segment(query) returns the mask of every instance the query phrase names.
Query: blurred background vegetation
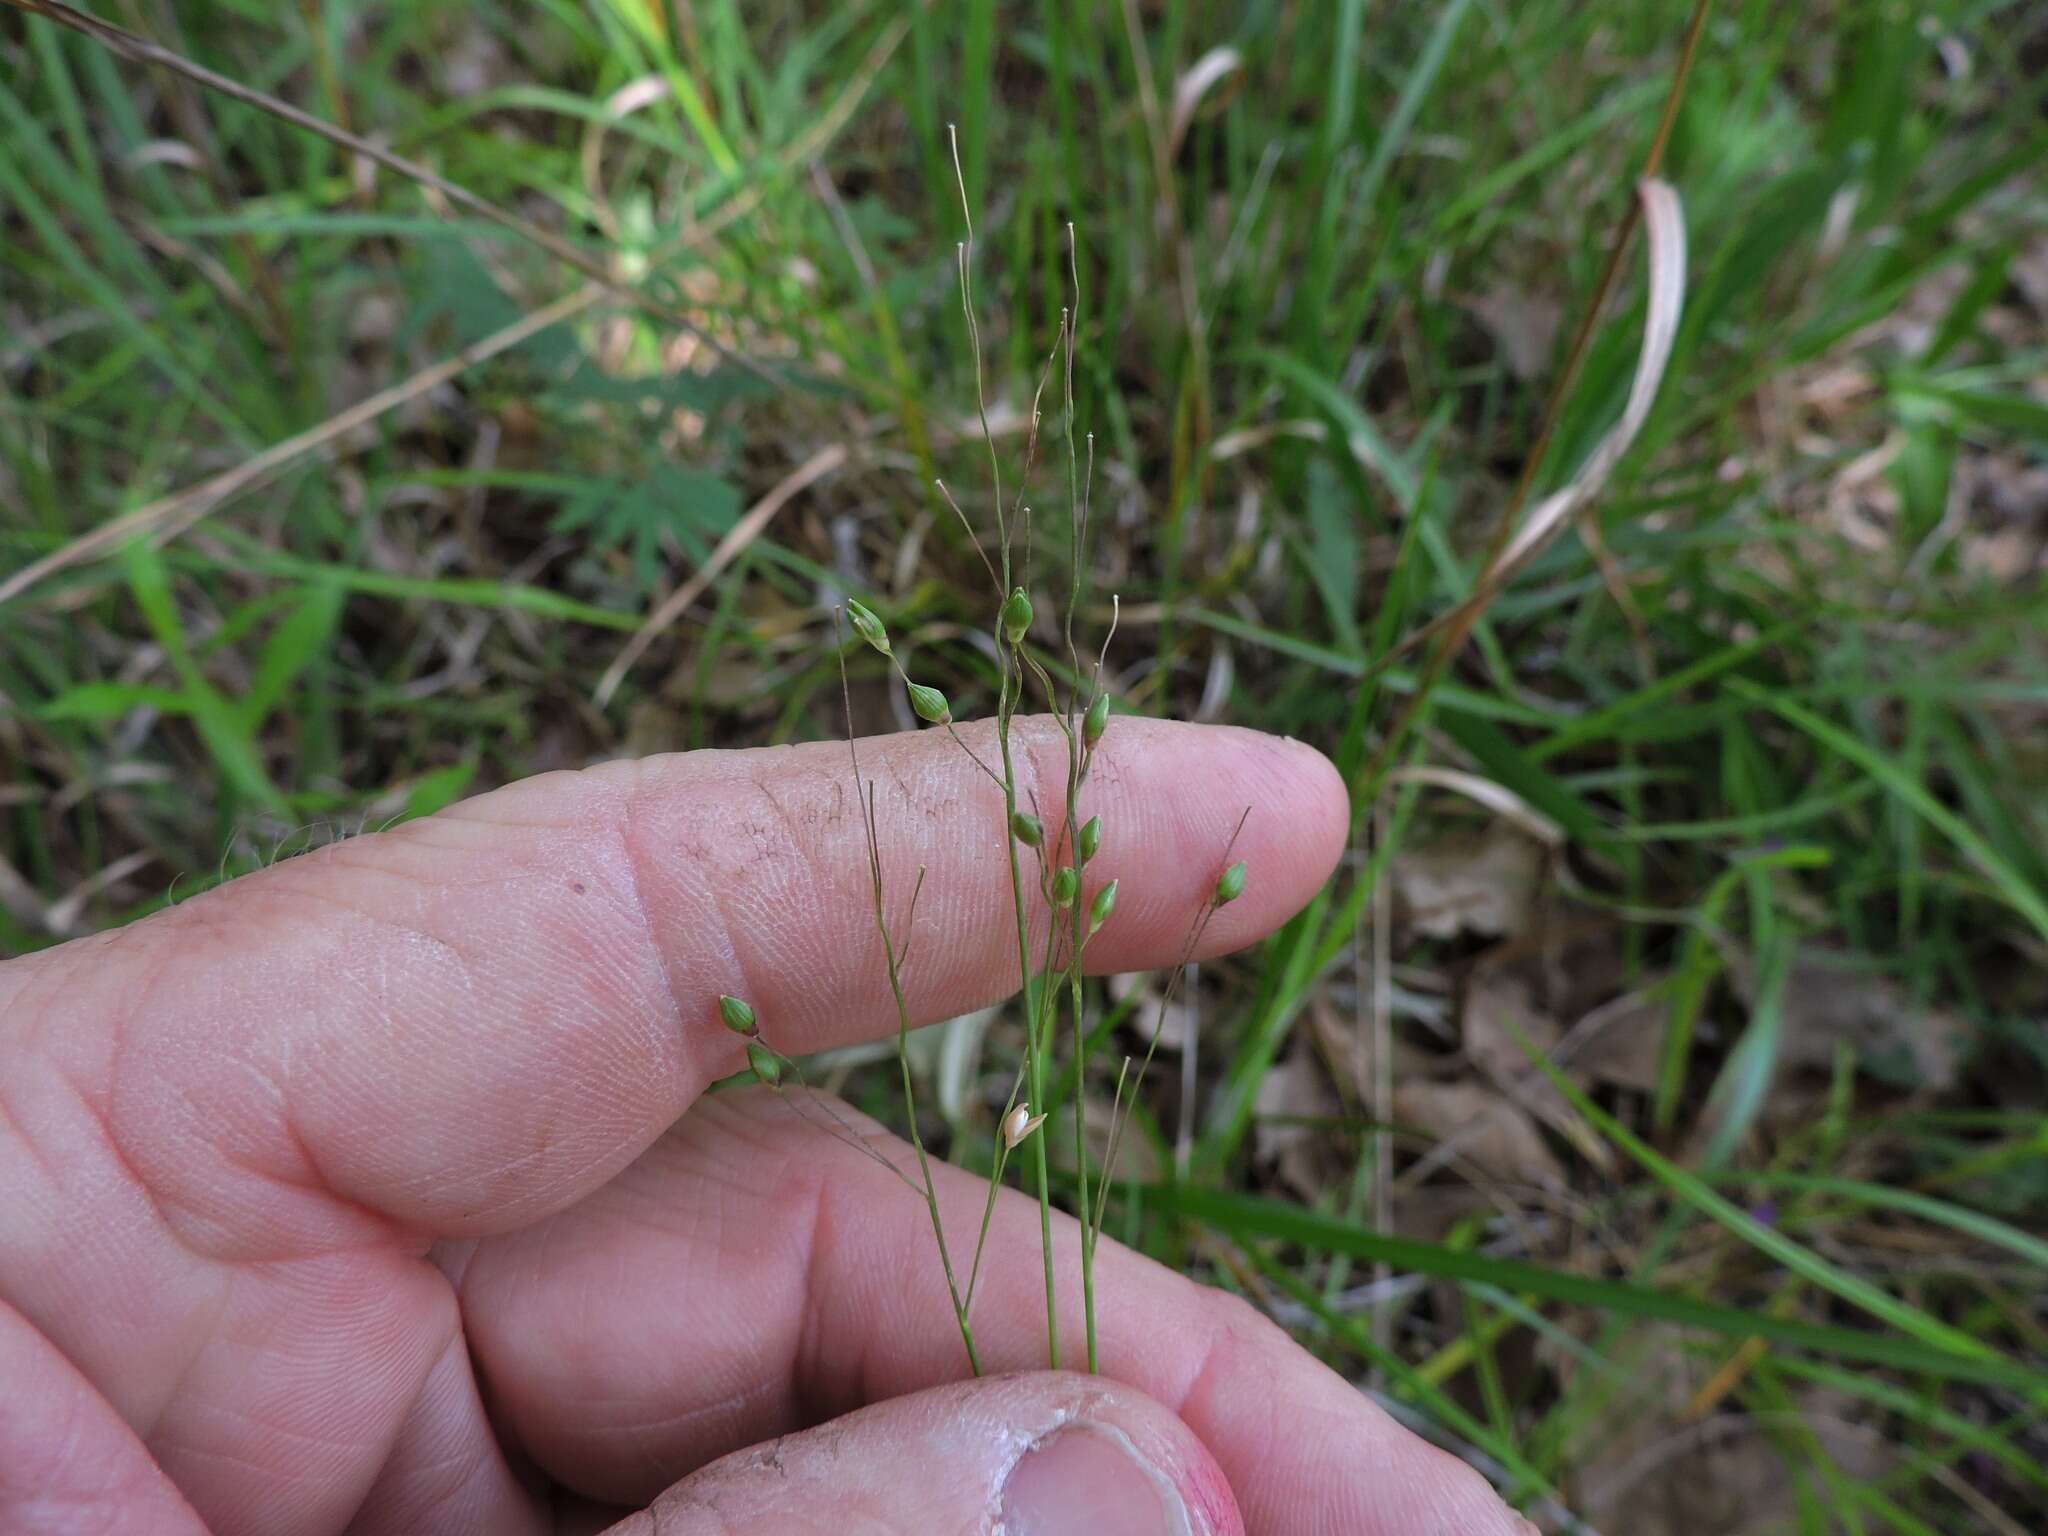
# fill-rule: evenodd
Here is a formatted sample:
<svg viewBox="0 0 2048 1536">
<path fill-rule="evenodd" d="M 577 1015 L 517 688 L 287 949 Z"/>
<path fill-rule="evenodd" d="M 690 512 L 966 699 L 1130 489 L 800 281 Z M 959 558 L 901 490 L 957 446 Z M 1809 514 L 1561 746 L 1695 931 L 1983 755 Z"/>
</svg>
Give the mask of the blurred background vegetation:
<svg viewBox="0 0 2048 1536">
<path fill-rule="evenodd" d="M 1094 590 L 1123 604 L 1108 664 L 1121 708 L 1286 731 L 1324 746 L 1359 787 L 1357 852 L 1314 908 L 1260 950 L 1205 969 L 1168 1024 L 1111 1227 L 1193 1273 L 1245 1292 L 1414 1426 L 1480 1464 L 1549 1531 L 2026 1533 L 2048 1518 L 2048 540 L 2048 13 L 2024 3 L 1718 4 L 1709 13 L 1665 160 L 1692 239 L 1684 322 L 1654 414 L 1593 512 L 1502 593 L 1434 688 L 1418 653 L 1371 665 L 1471 590 L 1630 198 L 1689 20 L 1671 1 L 958 0 L 937 6 L 720 0 L 99 0 L 97 15 L 467 188 L 474 203 L 9 3 L 0 10 L 0 577 L 53 567 L 0 607 L 0 953 L 129 921 L 239 871 L 529 773 L 632 753 L 841 735 L 833 606 L 863 596 L 966 716 L 988 707 L 987 583 L 931 480 L 988 514 L 954 253 L 963 232 L 946 135 L 958 123 L 995 431 L 1013 458 L 1067 289 L 1067 223 L 1078 231 L 1080 423 L 1096 440 Z M 931 1033 L 931 1135 L 970 1165 L 986 1159 L 1015 1023 L 993 1016 Z M 1642 328 L 1641 256 L 1628 257 L 1534 486 L 1561 485 L 1619 413 Z M 859 730 L 914 724 L 871 658 L 852 656 Z M 811 1068 L 886 1116 L 893 1101 L 856 1051 Z M 1110 984 L 1102 1028 L 1127 1045 L 1157 979 Z M 73 542 L 138 509 L 145 540 Z M 1368 777 L 1403 710 L 1416 725 Z"/>
</svg>

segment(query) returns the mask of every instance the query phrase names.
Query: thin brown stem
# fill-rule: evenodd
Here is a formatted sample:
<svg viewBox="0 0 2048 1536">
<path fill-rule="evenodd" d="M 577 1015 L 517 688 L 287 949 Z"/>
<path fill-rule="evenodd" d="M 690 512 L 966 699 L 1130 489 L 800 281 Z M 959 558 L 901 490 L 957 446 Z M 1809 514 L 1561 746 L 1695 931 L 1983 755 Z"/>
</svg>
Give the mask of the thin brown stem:
<svg viewBox="0 0 2048 1536">
<path fill-rule="evenodd" d="M 965 237 L 957 249 L 960 292 L 974 370 L 978 415 L 989 458 L 993 498 L 997 513 L 1004 582 L 1007 587 L 1011 558 L 1010 537 L 1004 511 L 999 458 L 987 412 L 985 383 L 978 323 L 973 305 L 971 272 L 974 247 L 973 221 L 960 160 L 956 126 L 948 124 L 948 133 L 954 171 L 962 209 Z"/>
<path fill-rule="evenodd" d="M 1156 1052 L 1167 1009 L 1220 904 L 1213 896 L 1197 913 L 1184 940 L 1178 960 L 1161 995 L 1152 1030 L 1130 1090 L 1133 1102 Z M 1085 1223 L 1084 1241 L 1092 1247 L 1099 1238 L 1115 1163 L 1129 1115 L 1122 1113 L 1123 1091 L 1120 1077 L 1093 1221 Z M 1230 867 L 1230 856 L 1252 811 L 1248 805 L 1236 824 L 1219 861 L 1219 872 Z"/>
<path fill-rule="evenodd" d="M 1564 367 L 1547 401 L 1534 442 L 1506 506 L 1489 541 L 1474 595 L 1439 623 L 1443 636 L 1428 660 L 1416 686 L 1354 785 L 1354 799 L 1369 805 L 1379 781 L 1412 726 L 1426 708 L 1436 684 L 1468 640 L 1490 599 L 1489 579 L 1512 538 L 1619 275 L 1629 247 L 1644 215 L 1641 199 L 1631 198 L 1615 231 L 1591 299 L 1577 326 Z M 1711 0 L 1696 0 L 1657 126 L 1638 179 L 1648 181 L 1659 170 L 1694 61 Z M 1420 638 L 1379 659 L 1375 671 Z"/>
<path fill-rule="evenodd" d="M 999 604 L 1007 595 L 999 576 L 972 524 L 942 479 L 935 479 L 934 483 L 964 529 L 976 553 L 981 559 L 995 589 L 996 600 Z"/>
</svg>

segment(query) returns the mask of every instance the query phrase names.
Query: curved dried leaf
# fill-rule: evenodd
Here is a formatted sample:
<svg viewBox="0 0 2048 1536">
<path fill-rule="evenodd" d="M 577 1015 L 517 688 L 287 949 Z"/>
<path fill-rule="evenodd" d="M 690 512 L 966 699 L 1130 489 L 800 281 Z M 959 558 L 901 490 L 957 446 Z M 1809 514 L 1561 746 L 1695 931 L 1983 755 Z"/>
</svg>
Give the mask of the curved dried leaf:
<svg viewBox="0 0 2048 1536">
<path fill-rule="evenodd" d="M 1177 81 L 1169 120 L 1168 143 L 1169 156 L 1177 154 L 1203 98 L 1220 83 L 1242 68 L 1242 54 L 1233 47 L 1219 46 L 1203 54 Z"/>
<path fill-rule="evenodd" d="M 1571 482 L 1532 510 L 1480 587 L 1483 592 L 1503 582 L 1547 544 L 1600 489 L 1631 445 L 1647 419 L 1669 362 L 1682 313 L 1686 274 L 1686 242 L 1682 204 L 1673 186 L 1652 178 L 1639 184 L 1648 247 L 1649 293 L 1643 337 L 1632 385 L 1620 420 L 1601 441 Z"/>
</svg>

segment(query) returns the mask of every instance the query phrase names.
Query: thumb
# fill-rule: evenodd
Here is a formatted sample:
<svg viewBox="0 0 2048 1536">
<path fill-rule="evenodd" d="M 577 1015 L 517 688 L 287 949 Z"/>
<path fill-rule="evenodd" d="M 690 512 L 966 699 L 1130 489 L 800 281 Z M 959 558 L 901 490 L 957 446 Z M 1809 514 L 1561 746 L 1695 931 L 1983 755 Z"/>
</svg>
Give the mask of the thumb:
<svg viewBox="0 0 2048 1536">
<path fill-rule="evenodd" d="M 1243 1536 L 1244 1527 L 1228 1484 L 1208 1452 L 1180 1420 L 1145 1395 L 1098 1377 L 1034 1372 L 954 1384 L 882 1402 L 820 1426 L 716 1461 L 670 1489 L 647 1511 L 613 1528 L 616 1536 L 739 1536 L 855 1530 L 965 1536 L 999 1530 L 1005 1536 Z"/>
</svg>

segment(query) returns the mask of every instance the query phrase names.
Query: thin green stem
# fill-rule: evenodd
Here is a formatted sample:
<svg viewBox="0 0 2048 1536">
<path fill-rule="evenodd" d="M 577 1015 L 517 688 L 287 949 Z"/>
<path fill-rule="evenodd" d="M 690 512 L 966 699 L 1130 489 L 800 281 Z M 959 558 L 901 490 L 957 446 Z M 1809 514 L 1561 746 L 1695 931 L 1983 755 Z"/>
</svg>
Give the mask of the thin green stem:
<svg viewBox="0 0 2048 1536">
<path fill-rule="evenodd" d="M 1094 1249 L 1084 1219 L 1081 1240 L 1081 1250 L 1087 1368 L 1091 1374 L 1099 1370 L 1094 1279 Z M 1079 954 L 1082 905 L 1077 897 L 1073 904 L 1075 940 L 1075 950 L 1067 971 L 1076 1061 L 1080 1061 L 1087 1050 Z M 1079 1208 L 1085 1214 L 1089 1207 L 1089 1193 L 1085 1128 L 1085 1094 L 1077 1092 L 1074 1097 L 1074 1136 Z"/>
<path fill-rule="evenodd" d="M 1133 1103 L 1156 1052 L 1166 1013 L 1186 975 L 1191 959 L 1222 902 L 1213 895 L 1198 911 L 1188 930 L 1178 960 L 1161 995 L 1152 1032 L 1130 1088 Z M 1084 1234 L 1084 1254 L 1091 1252 L 1106 1214 L 1107 1197 L 1128 1116 L 1123 1114 L 1124 1076 L 1120 1074 L 1096 1204 L 1092 1219 L 1084 1211 L 1084 1219 L 1093 1235 Z M 1252 810 L 1248 805 L 1238 820 L 1218 867 L 1225 868 Z"/>
<path fill-rule="evenodd" d="M 1045 1088 L 1045 1057 L 1048 1041 L 1031 1014 L 1029 1001 L 1032 978 L 1021 862 L 1011 829 L 1017 809 L 1017 783 L 1011 743 L 1012 718 L 1025 690 L 1021 646 L 1008 642 L 999 612 L 996 635 L 1003 673 L 998 702 L 997 721 L 1005 805 L 1002 835 L 1009 863 L 1018 949 L 1020 985 L 1027 999 L 1026 1076 L 1031 1104 L 1042 1102 Z M 984 367 L 972 291 L 974 235 L 970 201 L 960 162 L 957 134 L 949 124 L 949 139 L 965 234 L 958 250 L 959 287 L 975 379 L 977 411 L 988 455 L 1000 550 L 999 604 L 1006 601 L 1012 585 L 1012 520 L 1005 515 L 999 457 L 987 412 Z M 1048 1361 L 1053 1369 L 1059 1365 L 1057 1311 L 1051 1228 L 1051 1191 L 1044 1136 L 1035 1137 L 1033 1159 L 1037 1175 L 1046 1293 Z M 1036 410 L 1034 401 L 1033 424 L 1027 443 L 1023 482 L 1027 483 L 1036 442 Z M 1024 516 L 1023 486 L 1019 486 L 1019 512 Z"/>
<path fill-rule="evenodd" d="M 926 1153 L 915 1127 L 915 1111 L 908 1116 L 911 1123 L 913 1140 L 921 1173 L 925 1182 L 923 1191 L 939 1247 L 944 1271 L 971 1372 L 977 1378 L 983 1373 L 969 1316 L 968 1303 L 958 1286 L 948 1254 Z M 907 1098 L 913 1097 L 907 1050 L 899 1049 L 899 1059 Z"/>
<path fill-rule="evenodd" d="M 1080 666 L 1074 638 L 1074 618 L 1086 577 L 1086 506 L 1081 485 L 1075 440 L 1074 359 L 1076 335 L 1081 315 L 1076 236 L 1071 221 L 1068 225 L 1070 305 L 1062 317 L 1061 338 L 1064 345 L 1063 428 L 1070 524 L 1069 583 L 1063 628 L 1070 680 L 1060 714 L 1068 752 L 1066 795 L 1066 844 L 1074 863 L 1077 885 L 1071 908 L 1071 930 L 1067 969 L 1077 1077 L 1073 1120 L 1079 1207 L 1082 1216 L 1081 1255 L 1087 1364 L 1090 1374 L 1099 1370 L 1093 1244 L 1085 1217 L 1090 1208 L 1086 1143 L 1086 1098 L 1081 1075 L 1085 1070 L 1086 1033 L 1081 966 L 1086 938 L 1080 880 L 1086 870 L 1075 841 L 1079 826 L 1078 803 L 1088 755 L 1077 716 Z"/>
<path fill-rule="evenodd" d="M 1003 769 L 1005 812 L 1002 833 L 1009 862 L 1021 984 L 1027 999 L 1027 1033 L 1026 1044 L 1028 1101 L 1033 1107 L 1043 1102 L 1045 1090 L 1045 1040 L 1030 1012 L 1028 1000 L 1033 973 L 1028 948 L 1027 914 L 1017 841 L 1010 829 L 1017 810 L 1016 778 L 1011 739 L 1011 724 L 1022 683 L 1022 666 L 1015 660 L 1014 646 L 1005 660 L 1005 677 L 999 702 L 998 737 Z M 1033 1137 L 1033 1156 L 1040 1210 L 1046 1300 L 1048 1362 L 1051 1369 L 1059 1368 L 1058 1325 L 1051 1220 L 1051 1192 L 1045 1136 Z"/>
<path fill-rule="evenodd" d="M 1069 992 L 1075 1043 L 1074 1145 L 1079 1209 L 1084 1224 L 1081 1251 L 1085 1325 L 1089 1343 L 1088 1370 L 1096 1371 L 1093 1247 L 1086 1234 L 1086 1218 L 1090 1207 L 1083 1076 L 1085 1069 L 1086 1035 L 1081 961 L 1088 934 L 1085 927 L 1087 906 L 1080 883 L 1086 863 L 1078 848 L 1078 798 L 1091 754 L 1084 744 L 1075 715 L 1075 690 L 1071 685 L 1063 701 L 1047 669 L 1035 657 L 1026 659 L 1065 738 L 1069 759 L 1062 830 L 1047 845 L 1056 850 L 1064 849 L 1072 862 L 1078 885 L 1068 911 L 1071 927 L 1064 966 L 1055 967 L 1058 915 L 1052 922 L 1045 971 L 1047 985 L 1040 1011 L 1048 1050 L 1056 1036 L 1056 1015 L 1059 985 L 1064 984 Z M 1041 1092 L 1033 1107 L 1041 1113 L 1049 1110 Z M 1071 604 L 1066 622 L 1071 655 Z"/>
<path fill-rule="evenodd" d="M 1006 594 L 1009 586 L 1011 540 L 1008 520 L 1004 514 L 999 459 L 987 412 L 985 385 L 979 331 L 973 303 L 971 274 L 974 243 L 974 231 L 964 175 L 961 170 L 957 131 L 950 123 L 948 130 L 956 182 L 960 194 L 965 236 L 959 247 L 959 283 L 975 378 L 978 417 L 988 453 L 994 503 L 998 520 L 998 536 L 1002 549 L 1003 583 Z"/>
<path fill-rule="evenodd" d="M 971 1307 L 996 1198 L 1011 1149 L 1006 1141 L 999 1135 L 996 1148 L 996 1162 L 991 1174 L 967 1289 L 967 1303 Z M 998 1126 L 1007 1125 L 1025 1087 L 1026 1066 L 1021 1062 L 998 1119 Z M 1048 935 L 1048 950 L 1043 969 L 1048 975 L 1052 969 L 1052 946 L 1057 937 L 1057 927 L 1052 927 Z M 1050 908 L 1051 902 L 1042 853 L 1040 859 L 1040 886 Z M 1039 1114 L 1045 1114 L 1048 1107 L 1042 1104 L 1026 1108 L 1035 1108 Z M 1042 1003 L 1037 1017 L 1043 1017 Z M 1039 1024 L 1035 1022 L 1028 1027 L 1039 1028 Z"/>
<path fill-rule="evenodd" d="M 985 1251 L 988 1231 L 991 1224 L 994 1204 L 1000 1189 L 1007 1162 L 1007 1148 L 998 1134 L 995 1164 L 987 1182 L 987 1194 L 972 1261 L 964 1303 L 970 1310 L 977 1287 L 979 1272 Z M 999 1126 L 1008 1119 L 1009 1109 L 1015 1105 L 1017 1092 L 1023 1083 L 1021 1070 L 1011 1090 L 1010 1100 L 998 1122 Z"/>
<path fill-rule="evenodd" d="M 910 1138 L 914 1149 L 943 1270 L 972 1374 L 981 1376 L 981 1367 L 966 1305 L 952 1265 L 927 1154 L 919 1128 L 908 1051 L 909 1021 L 907 1003 L 901 982 L 898 951 L 889 932 L 883 910 L 883 884 L 875 816 L 874 787 L 868 785 L 866 815 L 877 927 L 883 944 L 888 979 L 898 1018 L 898 1055 Z"/>
<path fill-rule="evenodd" d="M 965 1299 L 958 1283 L 947 1244 L 928 1157 L 919 1126 L 908 1051 L 909 1015 L 899 968 L 908 943 L 900 951 L 890 934 L 884 906 L 885 885 L 876 814 L 874 785 L 863 783 L 852 726 L 850 693 L 843 651 L 840 656 L 841 697 L 847 714 L 849 752 L 857 794 L 863 799 L 865 837 L 870 869 L 872 907 L 885 958 L 886 970 L 898 1021 L 897 1050 L 909 1132 L 921 1178 L 921 1192 L 927 1206 L 948 1289 L 972 1374 L 978 1378 L 982 1372 Z M 908 922 L 913 920 L 926 873 L 920 868 L 912 895 Z"/>
<path fill-rule="evenodd" d="M 978 1378 L 982 1372 L 968 1311 L 968 1305 L 958 1285 L 951 1263 L 926 1151 L 918 1128 L 907 1045 L 908 1021 L 893 954 L 887 966 L 899 1016 L 899 1045 L 898 1054 L 911 1137 L 923 1182 L 923 1189 L 951 1298 L 972 1374 Z"/>
</svg>

